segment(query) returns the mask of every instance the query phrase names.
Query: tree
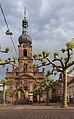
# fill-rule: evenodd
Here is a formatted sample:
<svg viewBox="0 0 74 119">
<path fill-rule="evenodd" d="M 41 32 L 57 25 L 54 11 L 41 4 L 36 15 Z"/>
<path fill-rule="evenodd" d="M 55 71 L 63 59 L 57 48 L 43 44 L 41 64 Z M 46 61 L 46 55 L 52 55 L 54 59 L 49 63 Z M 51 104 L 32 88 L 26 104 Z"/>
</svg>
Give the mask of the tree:
<svg viewBox="0 0 74 119">
<path fill-rule="evenodd" d="M 16 63 L 16 59 L 18 58 L 14 57 L 13 56 L 13 61 L 11 58 L 7 58 L 3 63 L 1 57 L 0 60 L 0 66 L 6 67 L 4 66 L 7 64 L 15 65 Z M 11 83 L 12 81 L 12 79 L 9 80 L 9 79 L 5 80 L 1 80 L 0 83 L 3 84 L 3 103 L 5 106 L 5 85 L 7 85 Z M 0 46 L 0 52 L 4 53 L 8 53 L 10 49 L 9 47 L 6 47 L 3 51 Z"/>
<path fill-rule="evenodd" d="M 0 66 L 3 66 L 3 68 L 6 64 L 15 65 L 16 63 L 17 58 L 14 56 L 13 59 L 9 58 L 5 59 L 4 63 L 3 61 L 2 63 L 2 59 L 0 57 Z M 8 53 L 10 49 L 11 48 L 7 47 L 3 50 L 2 51 L 0 46 L 0 52 L 4 53 Z"/>
<path fill-rule="evenodd" d="M 10 88 L 5 91 L 6 101 L 8 96 L 10 99 L 11 97 L 11 101 L 13 104 L 14 99 L 13 101 L 14 97 L 15 95 L 16 97 L 16 89 L 13 89 L 12 86 Z M 12 85 L 13 81 L 11 84 L 8 85 L 11 85 Z M 9 101 L 8 100 L 8 102 L 9 102 Z"/>
<path fill-rule="evenodd" d="M 67 74 L 69 69 L 70 71 L 70 67 L 73 67 L 74 65 L 74 61 L 73 57 L 74 59 L 73 55 L 74 43 L 74 39 L 72 39 L 72 41 L 66 43 L 65 48 L 62 49 L 61 52 L 62 57 L 58 55 L 60 54 L 57 52 L 54 53 L 54 58 L 52 59 L 48 56 L 50 56 L 50 52 L 44 50 L 40 53 L 34 54 L 33 57 L 34 59 L 40 61 L 41 63 L 42 64 L 37 66 L 40 67 L 52 65 L 53 66 L 53 70 L 51 71 L 54 71 L 61 72 L 63 81 L 63 100 L 62 105 L 63 107 L 67 107 Z M 50 69 L 48 74 L 49 76 L 50 73 Z"/>
<path fill-rule="evenodd" d="M 5 86 L 11 84 L 12 83 L 12 79 L 9 79 L 5 80 L 1 80 L 0 83 L 3 84 L 3 103 L 5 106 Z M 16 56 L 15 58 L 14 56 L 12 61 L 11 58 L 8 58 L 4 61 L 6 62 L 1 62 L 2 60 L 0 58 L 0 65 L 4 67 L 6 66 L 4 65 L 10 64 L 11 65 L 15 65 L 16 63 Z M 1 52 L 6 53 L 10 50 L 7 48 L 6 47 L 5 51 L 1 51 Z"/>
<path fill-rule="evenodd" d="M 3 79 L 1 80 L 0 81 L 0 82 L 3 86 L 3 105 L 5 105 L 5 98 L 6 100 L 5 96 L 6 92 L 5 86 L 8 85 L 12 84 L 14 81 L 14 79 L 9 79 L 5 80 Z"/>
<path fill-rule="evenodd" d="M 41 100 L 40 99 L 42 94 L 46 94 L 46 105 L 49 105 L 49 92 L 54 82 L 53 80 L 47 77 L 44 77 L 42 81 L 38 80 L 38 77 L 36 76 L 34 76 L 36 88 L 33 93 L 34 94 L 38 94 L 39 96 L 39 101 L 41 104 Z M 38 90 L 37 87 L 37 86 L 39 86 Z M 47 72 L 46 76 L 48 74 Z"/>
<path fill-rule="evenodd" d="M 39 95 L 39 103 L 41 103 L 41 97 L 44 92 L 43 88 L 42 90 L 41 87 L 37 88 L 39 89 L 34 89 L 33 91 L 33 95 L 37 95 L 35 96 Z"/>
<path fill-rule="evenodd" d="M 45 78 L 44 80 L 44 84 L 46 95 L 46 104 L 48 107 L 49 103 L 49 92 L 52 87 L 54 81 L 49 78 Z"/>
</svg>

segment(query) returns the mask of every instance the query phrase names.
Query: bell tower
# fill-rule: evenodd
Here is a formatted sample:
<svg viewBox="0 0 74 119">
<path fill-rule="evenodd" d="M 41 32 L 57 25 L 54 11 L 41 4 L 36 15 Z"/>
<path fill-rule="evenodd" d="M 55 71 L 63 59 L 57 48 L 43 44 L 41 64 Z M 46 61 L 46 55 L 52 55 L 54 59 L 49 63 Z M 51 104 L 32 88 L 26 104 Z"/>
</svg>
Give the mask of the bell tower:
<svg viewBox="0 0 74 119">
<path fill-rule="evenodd" d="M 18 58 L 20 69 L 22 73 L 22 74 L 27 73 L 31 73 L 32 71 L 31 66 L 33 62 L 32 57 L 32 40 L 28 33 L 28 25 L 29 27 L 28 22 L 26 18 L 26 10 L 24 10 L 24 19 L 22 21 L 22 34 L 19 38 L 18 40 L 19 42 L 18 48 L 19 54 L 19 58 Z"/>
</svg>

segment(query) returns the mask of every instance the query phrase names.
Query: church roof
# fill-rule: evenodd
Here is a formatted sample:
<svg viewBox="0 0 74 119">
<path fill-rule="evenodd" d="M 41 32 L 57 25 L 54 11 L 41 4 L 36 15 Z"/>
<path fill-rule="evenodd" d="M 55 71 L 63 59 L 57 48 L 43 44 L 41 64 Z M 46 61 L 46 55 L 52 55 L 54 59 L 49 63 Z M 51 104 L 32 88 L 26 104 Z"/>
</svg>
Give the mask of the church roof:
<svg viewBox="0 0 74 119">
<path fill-rule="evenodd" d="M 20 36 L 18 40 L 19 42 L 19 44 L 25 43 L 28 44 L 32 44 L 32 39 L 31 38 L 26 31 L 24 31 L 21 36 Z"/>
</svg>

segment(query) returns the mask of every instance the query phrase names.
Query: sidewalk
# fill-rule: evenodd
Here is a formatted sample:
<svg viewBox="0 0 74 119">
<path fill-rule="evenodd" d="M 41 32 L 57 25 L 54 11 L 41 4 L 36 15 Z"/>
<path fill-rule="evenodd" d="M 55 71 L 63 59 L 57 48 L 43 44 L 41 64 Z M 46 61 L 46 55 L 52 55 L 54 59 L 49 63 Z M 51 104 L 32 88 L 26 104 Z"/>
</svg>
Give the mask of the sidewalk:
<svg viewBox="0 0 74 119">
<path fill-rule="evenodd" d="M 26 105 L 14 105 L 8 104 L 4 105 L 0 104 L 0 110 L 3 109 L 29 109 L 29 110 L 33 109 L 37 109 L 38 111 L 38 109 L 42 110 L 47 109 L 58 109 L 56 110 L 60 109 L 74 109 L 74 104 L 69 104 L 69 107 L 67 108 L 62 108 L 61 105 L 62 104 L 56 103 L 51 103 L 49 104 L 51 105 L 47 106 L 44 104 L 40 104 Z"/>
</svg>

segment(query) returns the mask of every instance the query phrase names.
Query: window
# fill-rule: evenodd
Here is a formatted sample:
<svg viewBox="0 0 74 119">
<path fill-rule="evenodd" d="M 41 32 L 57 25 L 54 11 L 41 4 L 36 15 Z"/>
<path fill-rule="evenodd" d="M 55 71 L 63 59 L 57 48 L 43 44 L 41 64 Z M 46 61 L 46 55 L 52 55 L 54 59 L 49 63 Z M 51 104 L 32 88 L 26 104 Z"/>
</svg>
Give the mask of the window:
<svg viewBox="0 0 74 119">
<path fill-rule="evenodd" d="M 24 64 L 24 73 L 28 72 L 27 71 L 27 64 Z"/>
<path fill-rule="evenodd" d="M 18 76 L 18 72 L 16 72 L 16 76 Z"/>
<path fill-rule="evenodd" d="M 28 89 L 28 85 L 27 82 L 24 82 L 24 88 L 25 90 Z"/>
<path fill-rule="evenodd" d="M 27 56 L 27 51 L 26 48 L 23 52 L 23 56 Z"/>
</svg>

